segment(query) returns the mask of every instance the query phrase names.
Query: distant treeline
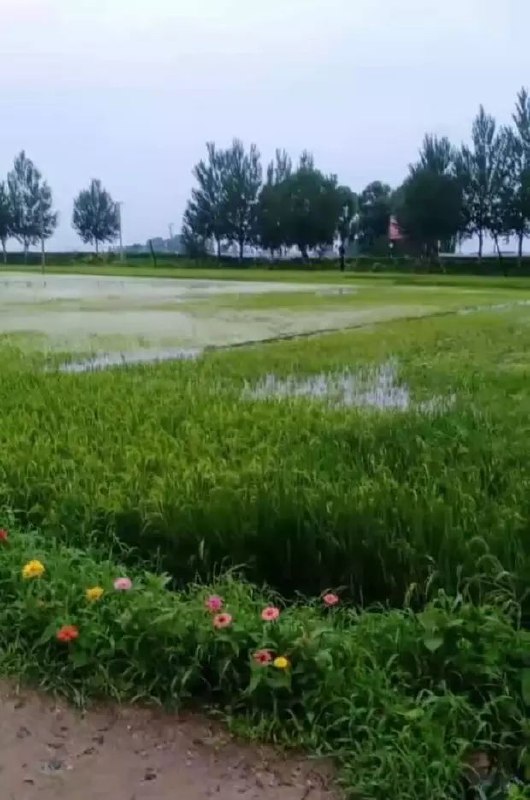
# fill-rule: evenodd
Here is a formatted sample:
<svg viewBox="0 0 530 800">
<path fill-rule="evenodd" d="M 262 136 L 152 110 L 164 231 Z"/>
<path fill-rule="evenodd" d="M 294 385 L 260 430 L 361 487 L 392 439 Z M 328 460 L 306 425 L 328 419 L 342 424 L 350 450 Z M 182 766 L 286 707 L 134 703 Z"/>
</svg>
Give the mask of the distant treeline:
<svg viewBox="0 0 530 800">
<path fill-rule="evenodd" d="M 212 142 L 207 144 L 207 156 L 194 167 L 195 184 L 183 217 L 182 239 L 187 256 L 201 259 L 215 253 L 220 259 L 226 244 L 236 245 L 241 261 L 251 247 L 256 252 L 268 252 L 273 260 L 280 255 L 299 253 L 302 260 L 321 255 L 338 241 L 341 268 L 345 269 L 347 256 L 352 252 L 379 258 L 389 254 L 406 255 L 422 260 L 439 261 L 439 252 L 454 252 L 458 243 L 473 236 L 478 239 L 478 259 L 482 259 L 485 236 L 490 235 L 501 261 L 503 242 L 515 237 L 521 268 L 525 238 L 530 235 L 530 96 L 524 88 L 518 94 L 511 126 L 501 126 L 481 107 L 472 127 L 470 143 L 456 146 L 445 137 L 426 134 L 416 163 L 412 164 L 402 185 L 395 189 L 376 179 L 358 193 L 339 183 L 337 176 L 319 171 L 310 152 L 304 151 L 295 167 L 287 151 L 279 149 L 263 173 L 260 153 L 253 143 L 248 150 L 238 138 L 226 149 L 220 149 Z M 53 208 L 52 191 L 26 153 L 20 152 L 5 182 L 0 182 L 0 238 L 6 262 L 6 242 L 13 238 L 21 244 L 27 261 L 30 247 L 40 243 L 41 257 L 44 261 L 45 243 L 58 226 L 58 214 Z M 73 202 L 72 225 L 84 243 L 94 245 L 97 254 L 101 243 L 115 241 L 121 234 L 120 203 L 116 203 L 98 180 L 92 180 L 88 188 L 80 192 Z"/>
<path fill-rule="evenodd" d="M 200 257 L 212 250 L 220 256 L 225 242 L 237 245 L 241 259 L 248 245 L 264 248 L 273 256 L 284 249 L 297 248 L 303 258 L 339 240 L 342 267 L 351 242 L 360 254 L 388 254 L 389 246 L 397 253 L 437 260 L 440 250 L 454 252 L 457 243 L 474 236 L 478 238 L 478 258 L 482 259 L 485 235 L 491 235 L 500 259 L 502 254 L 501 242 L 516 236 L 518 255 L 522 261 L 524 238 L 530 234 L 530 96 L 523 88 L 518 95 L 511 127 L 501 126 L 481 107 L 472 127 L 470 143 L 455 147 L 447 138 L 430 134 L 425 136 L 417 162 L 411 165 L 403 184 L 394 190 L 382 181 L 374 181 L 358 194 L 348 187 L 340 184 L 336 175 L 324 173 L 317 169 L 311 153 L 303 152 L 296 167 L 285 150 L 277 150 L 275 158 L 267 167 L 264 181 L 259 150 L 253 143 L 248 151 L 237 138 L 228 149 L 218 149 L 212 141 L 207 146 L 207 156 L 196 165 L 193 172 L 196 182 L 184 216 L 183 237 L 188 253 Z"/>
</svg>

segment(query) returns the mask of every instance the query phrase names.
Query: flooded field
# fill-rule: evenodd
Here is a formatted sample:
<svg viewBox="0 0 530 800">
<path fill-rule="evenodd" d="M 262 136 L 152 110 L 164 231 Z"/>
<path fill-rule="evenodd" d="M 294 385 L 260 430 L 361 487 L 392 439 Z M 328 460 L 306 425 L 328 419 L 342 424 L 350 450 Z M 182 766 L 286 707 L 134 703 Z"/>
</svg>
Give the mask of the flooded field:
<svg viewBox="0 0 530 800">
<path fill-rule="evenodd" d="M 453 310 L 489 305 L 498 300 L 498 292 L 482 289 L 475 291 L 453 287 L 412 287 L 395 286 L 380 280 L 363 279 L 353 284 L 306 283 L 207 280 L 198 279 L 126 278 L 106 276 L 4 273 L 0 273 L 0 333 L 10 334 L 27 347 L 64 351 L 79 355 L 78 363 L 70 365 L 70 369 L 99 368 L 119 364 L 192 357 L 206 348 L 228 346 L 360 326 L 406 317 L 418 317 Z"/>
</svg>

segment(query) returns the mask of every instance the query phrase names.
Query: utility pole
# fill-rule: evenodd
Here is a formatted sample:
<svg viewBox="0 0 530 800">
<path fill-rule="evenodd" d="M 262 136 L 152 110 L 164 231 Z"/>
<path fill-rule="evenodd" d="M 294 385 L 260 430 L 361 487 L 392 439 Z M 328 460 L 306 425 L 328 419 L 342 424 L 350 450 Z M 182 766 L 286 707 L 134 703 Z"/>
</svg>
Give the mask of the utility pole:
<svg viewBox="0 0 530 800">
<path fill-rule="evenodd" d="M 120 259 L 123 263 L 124 259 L 123 237 L 122 232 L 122 211 L 123 201 L 118 201 L 116 205 L 117 205 L 118 209 L 119 229 L 119 237 Z"/>
</svg>

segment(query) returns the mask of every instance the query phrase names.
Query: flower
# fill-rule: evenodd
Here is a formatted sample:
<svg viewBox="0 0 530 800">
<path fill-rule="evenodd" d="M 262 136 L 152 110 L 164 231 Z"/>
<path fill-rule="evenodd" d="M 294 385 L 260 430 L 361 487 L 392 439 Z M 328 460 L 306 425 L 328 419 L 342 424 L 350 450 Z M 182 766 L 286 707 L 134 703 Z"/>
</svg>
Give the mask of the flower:
<svg viewBox="0 0 530 800">
<path fill-rule="evenodd" d="M 103 596 L 104 592 L 103 588 L 99 586 L 95 586 L 86 590 L 85 594 L 87 601 L 92 602 L 97 601 Z"/>
<path fill-rule="evenodd" d="M 220 612 L 223 607 L 223 599 L 217 595 L 210 595 L 205 601 L 205 606 L 207 610 L 213 613 Z"/>
<path fill-rule="evenodd" d="M 44 565 L 38 560 L 31 560 L 22 568 L 22 575 L 24 579 L 29 579 L 38 578 L 42 576 L 45 571 Z"/>
<path fill-rule="evenodd" d="M 8 531 L 4 529 L 0 529 L 0 542 L 6 542 L 8 539 Z"/>
<path fill-rule="evenodd" d="M 257 651 L 253 655 L 253 659 L 256 664 L 261 665 L 269 665 L 273 660 L 272 652 L 266 649 L 262 649 Z"/>
<path fill-rule="evenodd" d="M 273 664 L 277 669 L 281 669 L 284 670 L 289 668 L 290 666 L 290 662 L 287 658 L 283 656 L 279 656 L 274 659 Z"/>
<path fill-rule="evenodd" d="M 264 609 L 261 614 L 262 621 L 274 621 L 278 619 L 280 615 L 280 610 L 276 607 L 271 606 Z"/>
<path fill-rule="evenodd" d="M 132 582 L 130 578 L 126 577 L 120 577 L 115 580 L 113 585 L 114 585 L 115 590 L 120 591 L 129 591 L 132 587 Z"/>
<path fill-rule="evenodd" d="M 336 606 L 339 602 L 339 598 L 336 594 L 332 593 L 328 593 L 324 595 L 322 599 L 325 605 L 329 607 Z"/>
<path fill-rule="evenodd" d="M 68 643 L 75 640 L 79 637 L 79 632 L 78 628 L 74 625 L 63 625 L 59 630 L 56 635 L 57 640 L 64 643 Z"/>
<path fill-rule="evenodd" d="M 214 616 L 213 623 L 214 627 L 218 629 L 222 629 L 228 627 L 232 624 L 232 616 L 227 613 L 221 613 L 223 614 L 218 614 Z"/>
</svg>

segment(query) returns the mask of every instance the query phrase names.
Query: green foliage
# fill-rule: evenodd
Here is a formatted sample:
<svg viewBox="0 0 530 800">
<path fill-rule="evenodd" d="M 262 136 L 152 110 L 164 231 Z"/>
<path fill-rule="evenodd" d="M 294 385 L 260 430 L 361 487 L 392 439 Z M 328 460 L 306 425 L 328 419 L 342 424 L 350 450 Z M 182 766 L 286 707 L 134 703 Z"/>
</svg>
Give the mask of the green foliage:
<svg viewBox="0 0 530 800">
<path fill-rule="evenodd" d="M 98 255 L 99 243 L 115 241 L 119 233 L 120 223 L 120 213 L 118 205 L 114 202 L 109 192 L 104 189 L 100 180 L 92 180 L 89 188 L 80 192 L 74 202 L 72 225 L 84 243 L 94 243 Z"/>
<path fill-rule="evenodd" d="M 527 488 L 530 477 L 526 439 L 529 404 L 524 352 L 529 343 L 524 309 L 501 314 L 460 316 L 385 325 L 373 330 L 270 345 L 257 356 L 254 348 L 208 355 L 197 362 L 122 369 L 87 375 L 69 375 L 37 370 L 12 351 L 2 351 L 3 377 L 0 387 L 0 503 L 16 509 L 20 517 L 69 542 L 82 546 L 90 539 L 106 545 L 110 536 L 137 548 L 136 556 L 161 565 L 181 581 L 210 574 L 222 564 L 244 565 L 249 578 L 268 582 L 285 592 L 315 593 L 329 585 L 344 586 L 355 597 L 400 603 L 411 582 L 422 583 L 434 568 L 438 585 L 455 590 L 461 573 L 490 575 L 503 568 L 515 572 L 522 584 L 530 578 L 529 544 L 525 525 L 530 511 Z M 243 391 L 269 373 L 282 377 L 333 373 L 384 363 L 392 357 L 400 364 L 399 380 L 408 383 L 418 401 L 455 393 L 456 403 L 442 414 L 334 408 L 303 398 L 276 400 L 242 398 Z"/>
<path fill-rule="evenodd" d="M 52 210 L 52 195 L 50 187 L 42 178 L 41 174 L 23 150 L 15 159 L 13 169 L 8 175 L 7 179 L 11 212 L 10 233 L 23 245 L 25 254 L 30 246 L 40 240 L 50 238 L 58 225 L 58 214 Z"/>
<path fill-rule="evenodd" d="M 9 195 L 4 182 L 0 182 L 0 243 L 2 244 L 3 258 L 5 264 L 7 262 L 6 247 L 6 242 L 11 233 L 13 218 Z"/>
<path fill-rule="evenodd" d="M 285 606 L 277 622 L 262 622 L 261 611 L 271 598 L 228 575 L 211 586 L 193 586 L 183 593 L 169 592 L 165 577 L 131 571 L 132 589 L 118 593 L 112 585 L 124 569 L 110 559 L 96 560 L 87 552 L 62 546 L 46 536 L 18 531 L 8 519 L 9 538 L 0 542 L 0 671 L 63 693 L 83 704 L 89 697 L 159 701 L 177 706 L 199 700 L 222 707 L 236 729 L 286 745 L 300 745 L 317 754 L 333 755 L 342 767 L 344 780 L 354 797 L 438 800 L 460 796 L 465 765 L 475 750 L 486 751 L 499 774 L 511 775 L 524 756 L 525 703 L 521 691 L 521 673 L 529 637 L 518 625 L 518 608 L 509 595 L 499 592 L 477 607 L 464 597 L 453 599 L 440 592 L 419 616 L 410 611 L 357 611 L 343 607 L 325 609 L 321 600 Z M 204 603 L 212 592 L 221 597 L 233 623 L 219 631 Z M 254 655 L 261 648 L 288 659 L 288 669 L 256 664 Z M 43 576 L 24 581 L 22 568 L 36 558 L 46 567 Z M 56 640 L 62 625 L 75 625 L 79 637 L 69 643 Z M 88 602 L 85 592 L 96 585 L 105 590 L 102 598 Z M 436 648 L 427 636 L 436 633 Z"/>
<path fill-rule="evenodd" d="M 440 243 L 452 240 L 462 228 L 464 215 L 462 191 L 459 181 L 450 174 L 441 174 L 427 167 L 415 169 L 404 184 L 401 197 L 401 204 L 398 210 L 398 220 L 404 232 L 419 248 L 422 253 L 428 256 L 437 256 Z"/>
<path fill-rule="evenodd" d="M 391 209 L 391 190 L 389 186 L 379 181 L 373 181 L 361 193 L 359 199 L 359 234 L 360 242 L 363 252 L 372 252 L 380 239 L 387 238 Z"/>
</svg>

